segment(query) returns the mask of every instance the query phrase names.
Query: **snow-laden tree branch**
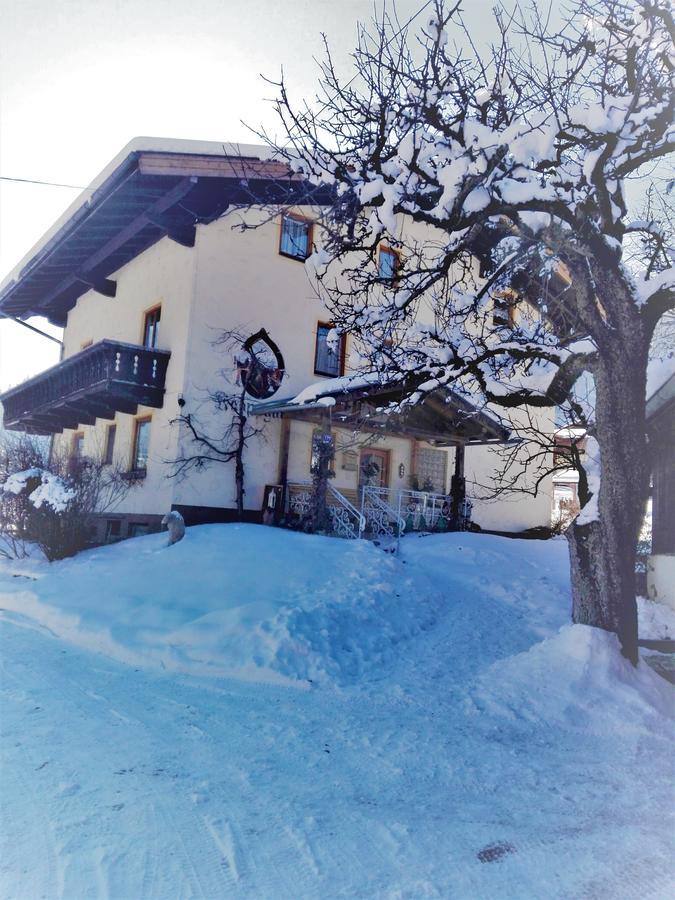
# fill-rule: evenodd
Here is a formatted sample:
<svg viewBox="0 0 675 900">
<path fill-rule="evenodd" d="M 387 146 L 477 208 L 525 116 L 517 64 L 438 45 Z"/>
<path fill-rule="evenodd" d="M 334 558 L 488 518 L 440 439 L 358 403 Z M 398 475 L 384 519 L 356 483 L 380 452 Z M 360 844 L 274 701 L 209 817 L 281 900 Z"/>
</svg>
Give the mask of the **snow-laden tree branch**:
<svg viewBox="0 0 675 900">
<path fill-rule="evenodd" d="M 383 14 L 370 26 L 360 28 L 353 78 L 341 82 L 328 50 L 321 69 L 316 103 L 294 106 L 282 78 L 276 106 L 286 134 L 277 153 L 312 183 L 332 185 L 333 199 L 321 219 L 322 244 L 307 264 L 339 330 L 351 333 L 358 345 L 363 368 L 410 385 L 408 402 L 418 402 L 444 384 L 475 402 L 504 408 L 566 405 L 572 416 L 582 416 L 603 454 L 602 478 L 587 478 L 597 517 L 587 514 L 571 532 L 575 589 L 575 619 L 618 631 L 627 655 L 637 660 L 637 630 L 631 559 L 647 489 L 648 461 L 645 439 L 645 375 L 649 340 L 662 314 L 674 306 L 673 241 L 669 215 L 654 205 L 655 193 L 667 211 L 666 195 L 656 189 L 658 168 L 675 147 L 674 102 L 675 61 L 673 16 L 667 0 L 575 0 L 562 27 L 553 29 L 534 5 L 530 14 L 496 12 L 501 37 L 488 53 L 479 53 L 461 18 L 461 7 L 437 0 L 421 31 L 415 34 Z M 590 418 L 575 400 L 574 385 L 583 370 L 593 374 L 596 404 Z M 643 177 L 648 209 L 630 215 L 626 179 Z M 396 256 L 395 271 L 381 268 L 382 249 Z"/>
</svg>

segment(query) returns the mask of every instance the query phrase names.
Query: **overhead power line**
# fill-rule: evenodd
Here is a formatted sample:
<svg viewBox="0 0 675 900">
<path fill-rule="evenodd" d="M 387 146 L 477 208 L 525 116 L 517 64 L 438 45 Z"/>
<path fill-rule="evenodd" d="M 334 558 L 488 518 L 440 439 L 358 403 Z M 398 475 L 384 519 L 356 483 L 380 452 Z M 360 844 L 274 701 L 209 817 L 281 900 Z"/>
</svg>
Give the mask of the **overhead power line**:
<svg viewBox="0 0 675 900">
<path fill-rule="evenodd" d="M 85 186 L 79 186 L 70 184 L 58 183 L 47 181 L 33 179 L 4 176 L 0 176 L 0 180 L 15 182 L 48 186 L 53 186 L 80 190 L 84 190 Z"/>
</svg>

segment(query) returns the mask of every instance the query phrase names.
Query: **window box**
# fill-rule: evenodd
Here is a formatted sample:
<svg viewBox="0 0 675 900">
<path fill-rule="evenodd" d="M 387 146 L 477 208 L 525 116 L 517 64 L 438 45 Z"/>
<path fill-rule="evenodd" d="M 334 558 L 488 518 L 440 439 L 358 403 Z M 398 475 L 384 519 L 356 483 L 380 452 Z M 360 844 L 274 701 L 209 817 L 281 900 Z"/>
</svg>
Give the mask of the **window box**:
<svg viewBox="0 0 675 900">
<path fill-rule="evenodd" d="M 121 475 L 122 479 L 128 481 L 137 481 L 145 479 L 147 476 L 147 469 L 143 468 L 139 468 L 137 469 L 132 469 L 126 472 Z"/>
</svg>

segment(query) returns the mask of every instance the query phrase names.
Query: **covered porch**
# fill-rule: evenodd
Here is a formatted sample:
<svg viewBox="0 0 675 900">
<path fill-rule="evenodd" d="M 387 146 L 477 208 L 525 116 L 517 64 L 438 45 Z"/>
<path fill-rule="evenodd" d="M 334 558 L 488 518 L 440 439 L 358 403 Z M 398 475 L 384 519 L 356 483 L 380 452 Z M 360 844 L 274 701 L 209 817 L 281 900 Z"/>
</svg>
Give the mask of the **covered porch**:
<svg viewBox="0 0 675 900">
<path fill-rule="evenodd" d="M 448 389 L 439 389 L 419 404 L 402 407 L 404 384 L 382 384 L 371 376 L 350 376 L 318 382 L 294 397 L 251 404 L 251 415 L 281 420 L 278 482 L 274 487 L 273 516 L 269 514 L 269 501 L 265 499 L 266 515 L 276 523 L 300 527 L 312 516 L 313 485 L 321 467 L 322 446 L 327 450 L 326 503 L 335 534 L 352 537 L 398 536 L 405 530 L 448 530 L 466 527 L 469 518 L 464 473 L 464 447 L 473 444 L 500 444 L 509 440 L 509 432 L 496 417 L 471 405 L 467 400 Z"/>
</svg>

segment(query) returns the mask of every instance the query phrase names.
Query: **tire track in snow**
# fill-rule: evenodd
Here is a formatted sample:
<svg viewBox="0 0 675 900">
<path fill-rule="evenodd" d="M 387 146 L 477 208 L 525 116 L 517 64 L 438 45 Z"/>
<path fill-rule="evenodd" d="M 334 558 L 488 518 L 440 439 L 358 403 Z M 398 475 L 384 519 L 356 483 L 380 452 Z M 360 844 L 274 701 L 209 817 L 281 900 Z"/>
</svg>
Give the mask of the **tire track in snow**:
<svg viewBox="0 0 675 900">
<path fill-rule="evenodd" d="M 170 801 L 166 799 L 167 791 L 159 792 L 152 780 L 164 771 L 153 766 L 156 752 L 152 745 L 154 736 L 152 730 L 137 714 L 123 715 L 114 707 L 122 705 L 104 695 L 83 689 L 76 681 L 70 679 L 71 686 L 103 708 L 113 717 L 138 730 L 151 740 L 145 754 L 151 764 L 139 769 L 123 769 L 119 770 L 126 780 L 137 786 L 132 795 L 138 798 L 148 795 L 153 799 L 143 807 L 151 809 L 155 830 L 150 846 L 156 848 L 161 840 L 165 857 L 168 850 L 165 837 L 170 834 L 175 840 L 173 845 L 183 861 L 182 871 L 187 877 L 194 895 L 204 900 L 217 900 L 231 896 L 236 883 L 222 863 L 223 859 L 214 844 L 213 837 L 206 828 L 202 818 L 195 813 L 190 803 L 181 798 L 177 791 L 172 792 Z M 148 876 L 144 865 L 144 883 L 148 877 L 155 881 L 159 865 L 159 855 L 151 849 L 147 852 L 158 861 L 154 873 Z M 153 896 L 150 888 L 143 888 L 149 892 L 143 895 L 143 900 Z M 137 735 L 134 742 L 136 749 L 142 742 Z M 165 893 L 155 895 L 162 900 Z"/>
<path fill-rule="evenodd" d="M 33 783 L 33 777 L 25 778 L 23 770 L 33 772 L 42 770 L 44 761 L 37 763 L 25 738 L 21 743 L 20 759 L 16 758 L 10 769 L 10 761 L 2 770 L 3 794 L 8 795 L 7 784 L 9 778 L 13 778 L 19 787 L 18 796 L 22 797 L 21 817 L 16 816 L 20 810 L 15 810 L 12 816 L 12 827 L 16 828 L 18 818 L 24 820 L 32 830 L 30 842 L 37 859 L 46 860 L 46 884 L 38 889 L 44 897 L 57 884 L 58 896 L 62 896 L 62 869 L 57 863 L 55 836 L 50 819 L 42 814 L 44 805 L 38 802 L 37 793 Z M 14 684 L 13 698 L 30 706 L 35 704 L 30 692 L 26 690 L 15 676 L 10 674 L 7 666 L 0 657 L 0 690 L 7 695 L 7 684 Z M 26 715 L 40 711 L 36 703 Z M 26 814 L 24 806 L 27 798 L 30 813 Z M 7 717 L 7 707 L 3 702 L 4 716 Z M 5 828 L 5 835 L 9 837 L 10 829 Z M 20 900 L 21 893 L 14 895 Z M 34 840 L 39 845 L 34 848 Z"/>
</svg>

